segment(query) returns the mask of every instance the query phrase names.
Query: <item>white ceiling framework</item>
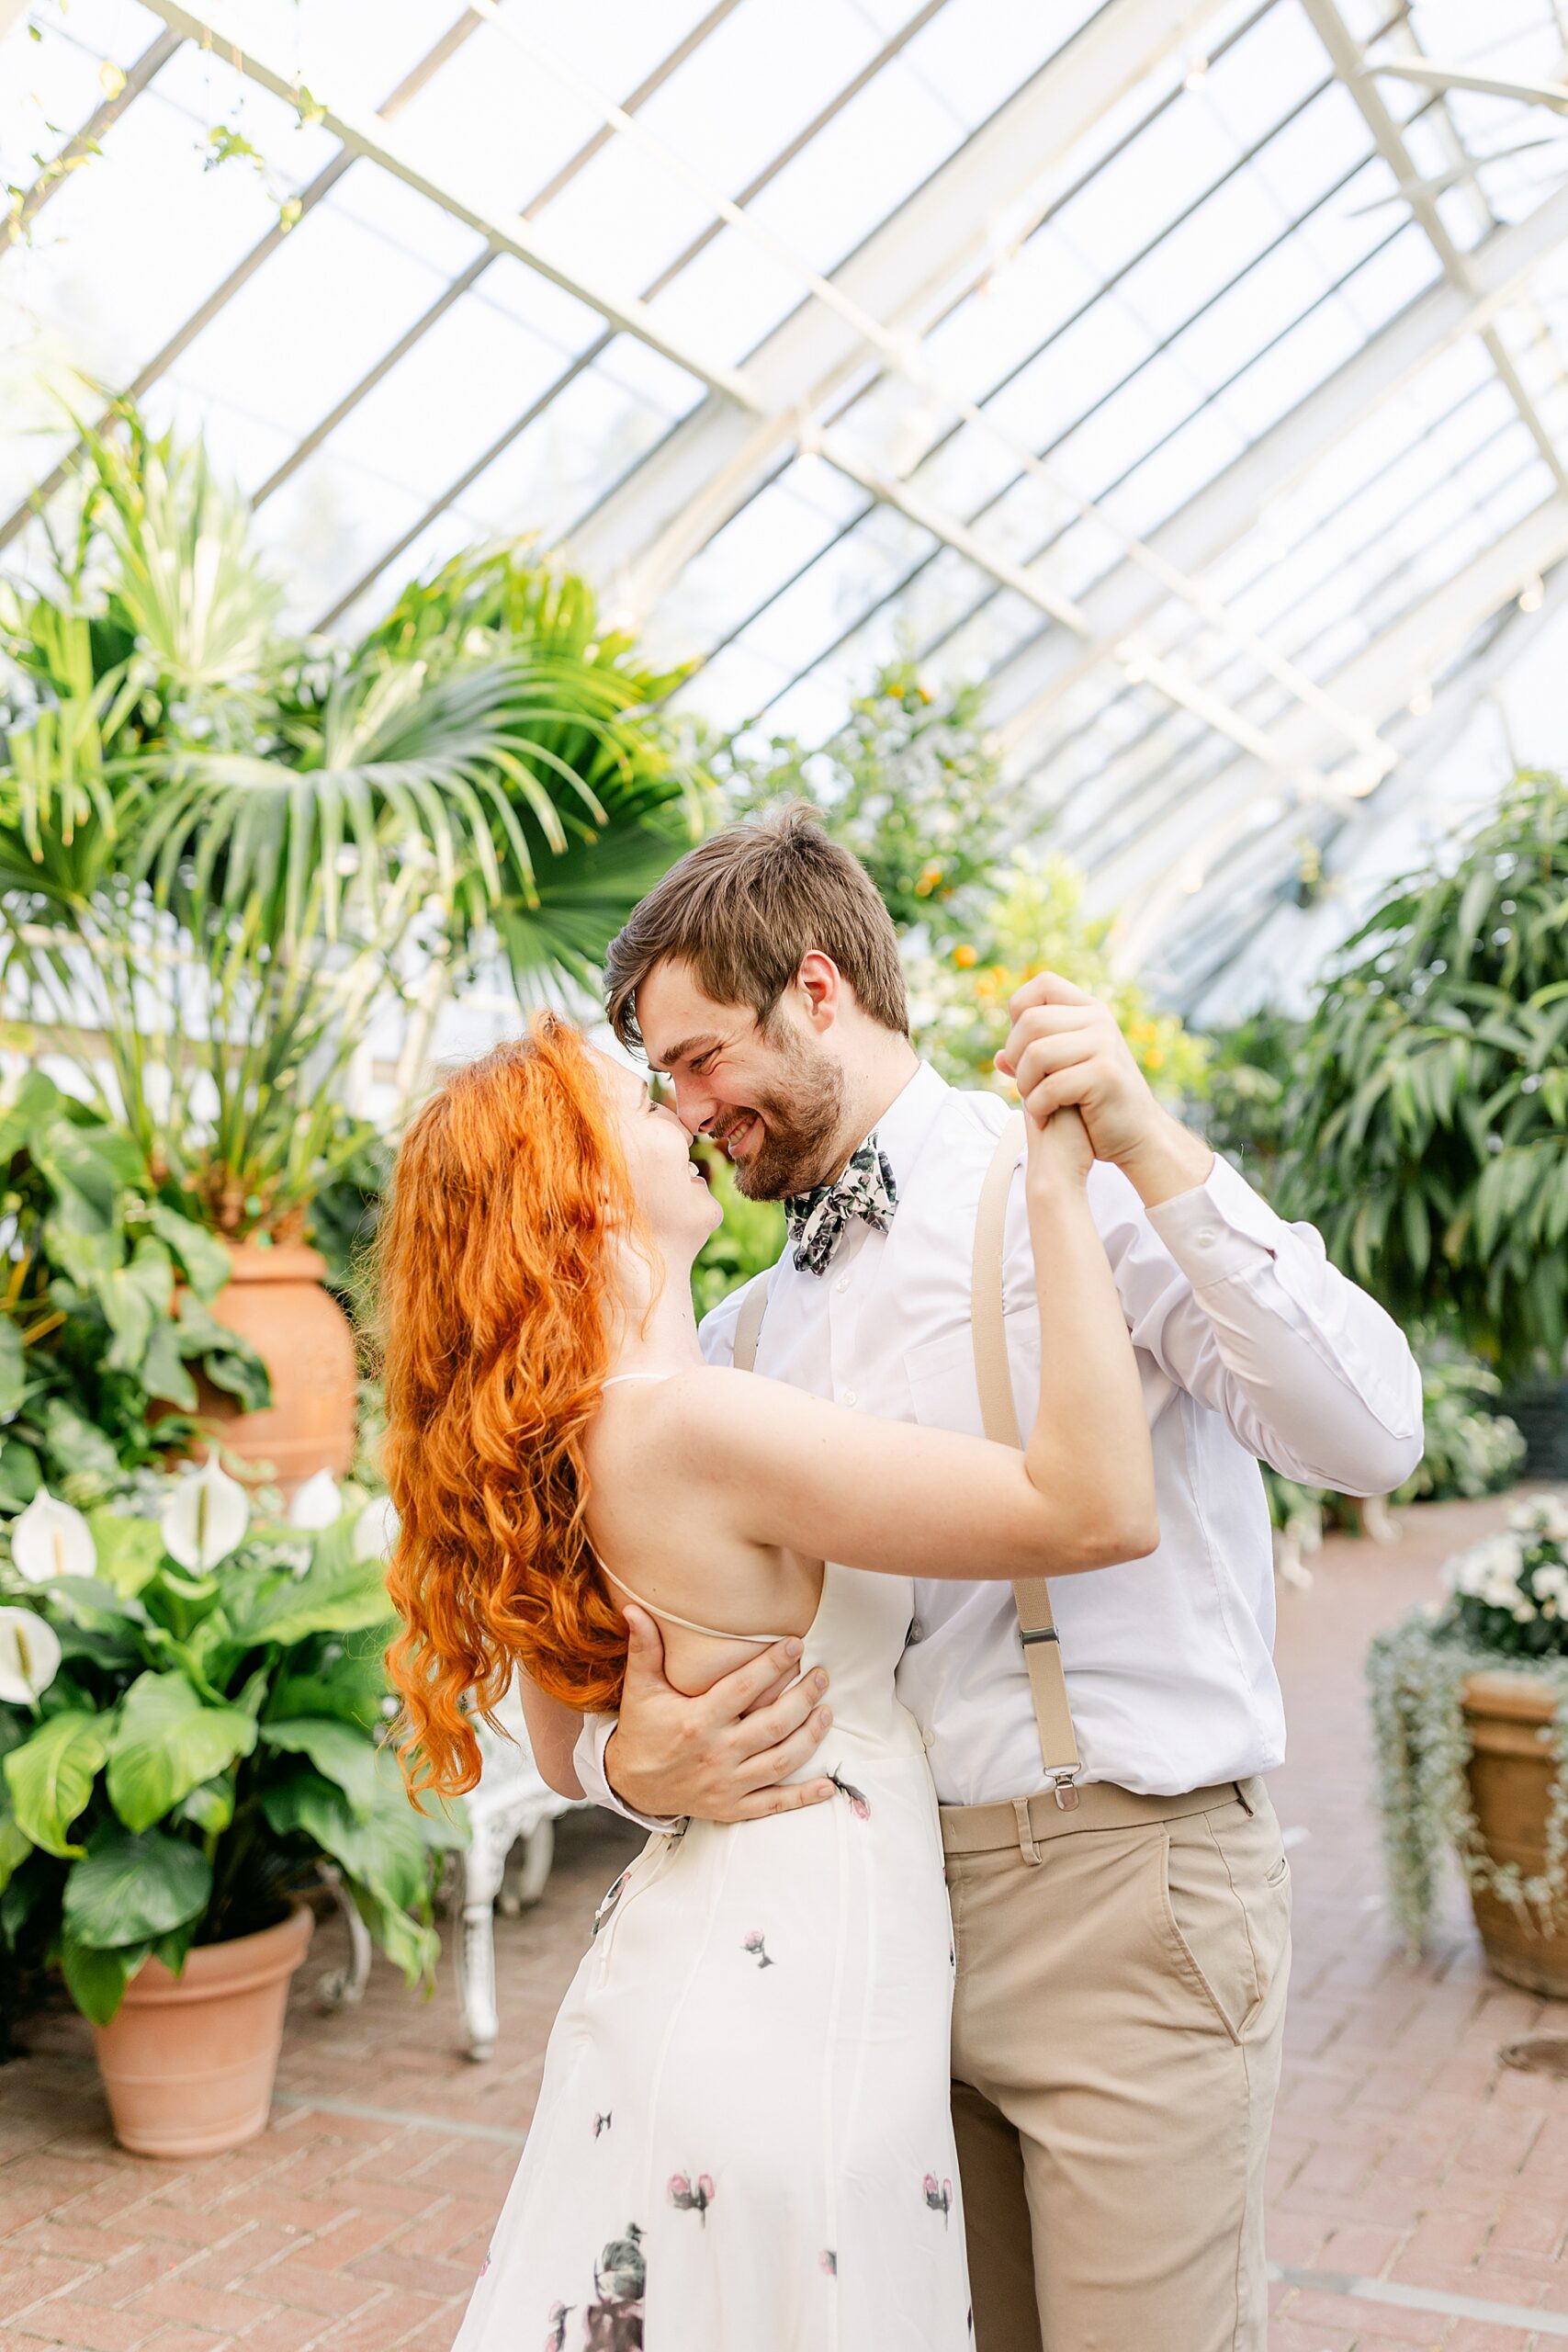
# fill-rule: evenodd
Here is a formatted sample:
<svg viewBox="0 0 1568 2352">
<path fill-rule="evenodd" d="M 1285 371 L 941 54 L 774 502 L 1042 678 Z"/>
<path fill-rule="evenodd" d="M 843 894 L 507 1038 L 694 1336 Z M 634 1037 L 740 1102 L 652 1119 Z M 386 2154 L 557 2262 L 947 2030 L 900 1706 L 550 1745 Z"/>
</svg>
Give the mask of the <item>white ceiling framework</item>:
<svg viewBox="0 0 1568 2352">
<path fill-rule="evenodd" d="M 1509 0 L 1490 29 L 1432 0 L 1078 0 L 1036 12 L 981 0 L 674 0 L 657 12 L 610 0 L 587 23 L 531 0 L 389 0 L 367 44 L 352 0 L 39 0 L 0 41 L 0 176 L 24 190 L 0 267 L 24 325 L 6 367 L 141 401 L 153 420 L 201 426 L 253 498 L 304 625 L 353 627 L 413 571 L 484 536 L 531 528 L 598 581 L 610 611 L 698 664 L 681 698 L 725 728 L 757 722 L 819 739 L 888 653 L 907 645 L 941 678 L 987 678 L 1021 839 L 1052 829 L 1122 916 L 1122 952 L 1185 994 L 1211 989 L 1228 953 L 1276 934 L 1304 841 L 1348 863 L 1408 795 L 1433 702 L 1450 711 L 1504 662 L 1508 608 L 1551 609 L 1568 542 L 1568 92 L 1552 0 Z M 73 434 L 36 388 L 0 447 L 0 540 L 26 559 L 31 517 L 60 489 Z M 149 300 L 120 280 L 176 217 Z"/>
</svg>

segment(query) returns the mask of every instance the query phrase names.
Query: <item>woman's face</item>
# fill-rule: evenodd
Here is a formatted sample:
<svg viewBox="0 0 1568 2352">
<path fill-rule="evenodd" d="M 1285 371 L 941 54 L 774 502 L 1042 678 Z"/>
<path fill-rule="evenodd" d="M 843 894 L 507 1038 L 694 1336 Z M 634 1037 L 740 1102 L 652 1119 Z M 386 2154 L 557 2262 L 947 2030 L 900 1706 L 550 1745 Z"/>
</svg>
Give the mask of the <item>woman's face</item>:
<svg viewBox="0 0 1568 2352">
<path fill-rule="evenodd" d="M 604 1055 L 595 1056 L 617 1118 L 624 1152 L 637 1201 L 657 1240 L 671 1250 L 695 1251 L 722 1221 L 722 1211 L 691 1154 L 691 1139 L 673 1110 L 652 1101 L 648 1083 L 630 1069 Z"/>
</svg>

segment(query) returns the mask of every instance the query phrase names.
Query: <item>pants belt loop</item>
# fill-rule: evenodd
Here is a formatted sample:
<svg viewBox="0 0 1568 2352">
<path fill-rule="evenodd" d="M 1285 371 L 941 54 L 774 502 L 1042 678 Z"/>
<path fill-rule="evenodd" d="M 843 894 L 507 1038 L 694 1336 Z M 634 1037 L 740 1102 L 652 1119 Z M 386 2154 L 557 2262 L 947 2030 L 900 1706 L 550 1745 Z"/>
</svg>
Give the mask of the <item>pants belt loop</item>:
<svg viewBox="0 0 1568 2352">
<path fill-rule="evenodd" d="M 1233 1783 L 1236 1798 L 1249 1817 L 1255 1815 L 1255 1806 L 1243 1781 L 1238 1781 Z"/>
<path fill-rule="evenodd" d="M 1013 1800 L 1013 1809 L 1017 1822 L 1020 1849 L 1025 1860 L 1032 1866 L 1039 1866 L 1043 1860 L 1032 1831 L 1029 1801 L 1025 1799 Z"/>
</svg>

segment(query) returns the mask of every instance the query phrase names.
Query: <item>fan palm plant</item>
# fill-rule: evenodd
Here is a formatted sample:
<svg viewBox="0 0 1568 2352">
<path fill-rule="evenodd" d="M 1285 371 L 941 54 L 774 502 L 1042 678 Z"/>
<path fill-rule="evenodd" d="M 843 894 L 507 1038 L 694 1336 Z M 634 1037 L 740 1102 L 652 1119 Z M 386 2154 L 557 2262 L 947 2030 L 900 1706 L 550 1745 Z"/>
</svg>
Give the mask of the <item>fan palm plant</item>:
<svg viewBox="0 0 1568 2352">
<path fill-rule="evenodd" d="M 648 711 L 674 681 L 639 666 L 629 639 L 600 634 L 589 589 L 537 571 L 515 547 L 459 561 L 404 594 L 383 624 L 353 647 L 287 639 L 277 629 L 277 596 L 251 548 L 245 508 L 216 481 L 200 448 L 152 438 L 131 413 L 113 435 L 85 434 L 78 521 L 41 591 L 0 584 L 0 644 L 13 664 L 0 763 L 0 976 L 6 1011 L 28 1025 L 12 1040 L 70 1054 L 103 1110 L 126 1120 L 150 1164 L 226 1235 L 298 1230 L 313 1193 L 364 1140 L 341 1106 L 345 1069 L 385 1008 L 417 995 L 428 1022 L 438 992 L 497 948 L 523 984 L 586 977 L 630 906 L 692 835 L 695 788 Z"/>
</svg>

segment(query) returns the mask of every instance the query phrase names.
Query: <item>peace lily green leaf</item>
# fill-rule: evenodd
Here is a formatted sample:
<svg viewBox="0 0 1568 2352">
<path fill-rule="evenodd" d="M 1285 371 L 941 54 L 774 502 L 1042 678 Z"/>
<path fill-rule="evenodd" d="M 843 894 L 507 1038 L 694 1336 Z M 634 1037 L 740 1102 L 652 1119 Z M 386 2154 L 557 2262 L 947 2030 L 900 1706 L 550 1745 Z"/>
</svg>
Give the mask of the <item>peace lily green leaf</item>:
<svg viewBox="0 0 1568 2352">
<path fill-rule="evenodd" d="M 381 1802 L 369 1820 L 360 1821 L 339 1788 L 305 1771 L 265 1793 L 262 1803 L 269 1824 L 280 1836 L 301 1831 L 341 1864 L 348 1876 L 399 1910 L 409 1910 L 424 1896 L 428 1883 L 429 1854 L 411 1806 L 399 1789 L 390 1802 Z"/>
<path fill-rule="evenodd" d="M 155 1521 L 130 1517 L 102 1506 L 86 1514 L 94 1539 L 100 1575 L 107 1583 L 126 1599 L 138 1595 L 160 1567 L 164 1555 L 162 1534 Z"/>
<path fill-rule="evenodd" d="M 70 1843 L 69 1831 L 87 1804 L 96 1772 L 107 1756 L 103 1719 L 85 1711 L 70 1710 L 48 1717 L 32 1737 L 6 1756 L 3 1766 L 15 1820 L 32 1843 L 62 1859 L 77 1858 L 84 1849 Z"/>
<path fill-rule="evenodd" d="M 62 1940 L 61 1966 L 70 1995 L 81 2013 L 96 2025 L 104 2026 L 111 2022 L 121 2003 L 126 1986 L 149 1954 L 150 1945 L 145 1941 L 113 1951 L 81 1943 L 68 1934 Z"/>
<path fill-rule="evenodd" d="M 32 1843 L 8 1807 L 0 1810 L 0 1893 L 5 1890 L 17 1868 L 34 1850 Z"/>
<path fill-rule="evenodd" d="M 233 1818 L 235 1796 L 233 1775 L 224 1774 L 202 1782 L 186 1793 L 174 1808 L 174 1818 L 189 1822 L 205 1835 L 220 1835 L 230 1827 Z"/>
<path fill-rule="evenodd" d="M 249 1715 L 237 1708 L 206 1705 L 181 1674 L 145 1672 L 125 1694 L 108 1751 L 107 1782 L 110 1802 L 129 1829 L 146 1830 L 199 1783 L 208 1780 L 254 1747 L 255 1727 Z"/>
<path fill-rule="evenodd" d="M 269 1722 L 259 1726 L 262 1743 L 281 1751 L 305 1755 L 319 1773 L 343 1792 L 357 1821 L 367 1821 L 376 1805 L 381 1779 L 376 1749 L 365 1735 L 341 1720 L 323 1716 Z"/>
<path fill-rule="evenodd" d="M 316 1560 L 304 1577 L 258 1576 L 247 1592 L 232 1597 L 229 1605 L 235 1638 L 242 1643 L 273 1642 L 291 1644 L 312 1634 L 346 1632 L 382 1623 L 389 1608 L 381 1564 L 330 1557 L 327 1544 L 334 1530 L 318 1546 Z"/>
<path fill-rule="evenodd" d="M 9 1420 L 20 1409 L 26 1392 L 28 1378 L 26 1353 L 19 1329 L 7 1317 L 0 1317 L 0 1420 Z"/>
<path fill-rule="evenodd" d="M 203 1853 L 191 1843 L 155 1829 L 141 1836 L 107 1822 L 92 1835 L 85 1857 L 75 1863 L 66 1881 L 62 1915 L 67 1934 L 96 1949 L 120 1950 L 158 1938 L 200 1914 L 211 1893 L 211 1870 Z"/>
</svg>

